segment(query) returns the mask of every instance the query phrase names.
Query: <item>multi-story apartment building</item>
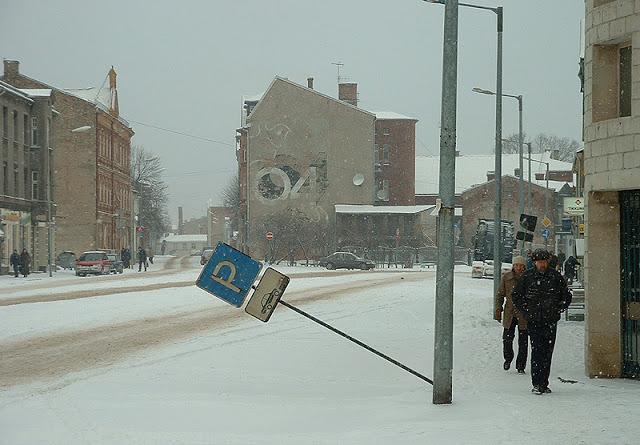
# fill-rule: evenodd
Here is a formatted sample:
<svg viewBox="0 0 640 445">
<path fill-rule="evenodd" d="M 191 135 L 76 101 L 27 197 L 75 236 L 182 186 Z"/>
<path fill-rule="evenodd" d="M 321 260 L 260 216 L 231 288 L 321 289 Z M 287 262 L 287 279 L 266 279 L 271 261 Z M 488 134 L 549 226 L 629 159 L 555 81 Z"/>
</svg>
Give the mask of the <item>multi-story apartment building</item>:
<svg viewBox="0 0 640 445">
<path fill-rule="evenodd" d="M 589 376 L 628 377 L 640 377 L 640 245 L 640 2 L 632 0 L 586 0 L 584 71 L 584 198 L 586 202 L 585 213 L 585 276 L 586 326 L 585 351 L 586 371 Z"/>
<path fill-rule="evenodd" d="M 132 245 L 133 235 L 132 209 L 133 205 L 130 165 L 130 141 L 134 133 L 130 126 L 119 114 L 119 109 L 115 69 L 111 69 L 108 74 L 108 86 L 101 88 L 71 89 L 59 89 L 20 73 L 18 61 L 5 60 L 3 81 L 19 88 L 51 88 L 56 109 L 62 116 L 53 123 L 53 141 L 58 148 L 54 176 L 57 209 L 56 222 L 56 244 L 58 252 L 68 250 L 79 252 L 89 249 L 119 249 Z"/>
<path fill-rule="evenodd" d="M 54 144 L 53 139 L 53 127 L 57 113 L 53 107 L 52 93 L 50 89 L 18 89 L 7 83 L 0 81 L 0 109 L 2 113 L 0 149 L 0 273 L 6 273 L 9 268 L 8 261 L 11 251 L 26 249 L 32 257 L 31 270 L 46 270 L 53 244 L 49 240 L 53 223 L 52 166 Z"/>
</svg>

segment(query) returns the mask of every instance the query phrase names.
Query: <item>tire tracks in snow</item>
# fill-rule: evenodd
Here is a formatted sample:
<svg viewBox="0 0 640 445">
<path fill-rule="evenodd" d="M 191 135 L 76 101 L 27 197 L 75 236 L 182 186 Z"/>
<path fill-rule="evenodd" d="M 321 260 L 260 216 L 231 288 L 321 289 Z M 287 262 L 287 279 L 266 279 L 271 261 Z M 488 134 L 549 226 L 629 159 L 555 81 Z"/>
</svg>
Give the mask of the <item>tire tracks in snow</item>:
<svg viewBox="0 0 640 445">
<path fill-rule="evenodd" d="M 212 330 L 223 328 L 248 319 L 244 311 L 231 310 L 224 306 L 215 305 L 209 309 L 188 311 L 71 331 L 47 333 L 41 336 L 0 344 L 0 377 L 0 388 L 6 389 L 13 386 L 57 378 L 88 369 L 110 366 L 131 355 L 156 347 L 170 345 Z M 401 276 L 404 282 L 423 280 L 427 273 L 373 275 L 370 281 L 358 281 L 321 286 L 308 290 L 290 292 L 286 294 L 287 301 L 304 305 L 317 301 L 338 298 L 366 289 L 387 287 L 401 283 Z"/>
</svg>

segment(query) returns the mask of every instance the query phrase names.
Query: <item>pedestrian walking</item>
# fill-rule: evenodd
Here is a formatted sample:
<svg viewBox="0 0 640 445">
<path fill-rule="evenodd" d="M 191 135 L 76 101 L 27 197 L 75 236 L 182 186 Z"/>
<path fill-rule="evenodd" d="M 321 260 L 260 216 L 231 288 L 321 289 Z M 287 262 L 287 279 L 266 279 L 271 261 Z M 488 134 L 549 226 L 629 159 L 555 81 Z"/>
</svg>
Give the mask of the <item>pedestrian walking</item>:
<svg viewBox="0 0 640 445">
<path fill-rule="evenodd" d="M 19 272 L 21 263 L 21 259 L 19 254 L 18 254 L 17 250 L 14 249 L 12 254 L 10 257 L 10 264 L 13 268 L 14 274 L 15 279 L 19 276 Z"/>
<path fill-rule="evenodd" d="M 145 272 L 147 269 L 147 258 L 146 251 L 141 247 L 139 247 L 138 252 L 138 262 L 139 267 L 138 271 L 140 272 L 142 270 L 143 264 Z"/>
<path fill-rule="evenodd" d="M 569 285 L 571 285 L 576 277 L 576 269 L 580 264 L 574 256 L 569 256 L 566 261 L 564 265 L 565 277 Z"/>
<path fill-rule="evenodd" d="M 27 277 L 28 276 L 30 272 L 29 267 L 30 267 L 31 259 L 30 255 L 24 247 L 20 256 L 20 263 L 21 271 L 23 275 L 23 277 Z"/>
<path fill-rule="evenodd" d="M 546 250 L 538 249 L 531 255 L 536 267 L 524 272 L 511 295 L 515 308 L 523 314 L 527 322 L 529 336 L 531 340 L 532 349 L 531 360 L 532 392 L 539 394 L 551 393 L 549 386 L 549 378 L 553 352 L 556 338 L 557 324 L 561 312 L 567 309 L 571 302 L 572 296 L 563 277 L 556 271 L 550 268 L 548 264 L 550 256 Z"/>
<path fill-rule="evenodd" d="M 154 264 L 154 260 L 153 262 L 154 257 L 154 253 L 152 248 L 149 248 L 147 255 L 148 259 L 150 264 Z"/>
<path fill-rule="evenodd" d="M 558 253 L 558 260 L 560 272 L 562 273 L 563 271 L 564 264 L 566 260 L 566 254 L 562 251 Z"/>
<path fill-rule="evenodd" d="M 515 337 L 516 326 L 518 329 L 518 352 L 516 360 L 516 368 L 518 373 L 524 374 L 526 366 L 528 353 L 528 341 L 527 322 L 523 315 L 514 307 L 512 299 L 512 293 L 520 278 L 526 269 L 525 258 L 521 256 L 514 256 L 512 262 L 512 270 L 503 275 L 496 296 L 496 307 L 495 320 L 502 322 L 503 328 L 503 354 L 504 362 L 503 366 L 504 370 L 509 370 L 514 357 L 513 341 Z"/>
</svg>

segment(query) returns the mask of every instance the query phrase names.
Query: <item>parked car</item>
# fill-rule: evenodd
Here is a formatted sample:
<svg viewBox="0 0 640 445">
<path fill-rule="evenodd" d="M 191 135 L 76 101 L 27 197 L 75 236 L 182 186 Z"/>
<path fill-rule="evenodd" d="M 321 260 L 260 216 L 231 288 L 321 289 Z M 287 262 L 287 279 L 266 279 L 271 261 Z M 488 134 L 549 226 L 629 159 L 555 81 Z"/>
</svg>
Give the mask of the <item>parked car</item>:
<svg viewBox="0 0 640 445">
<path fill-rule="evenodd" d="M 76 257 L 75 253 L 71 251 L 62 251 L 58 256 L 56 260 L 56 265 L 64 269 L 72 269 L 75 267 Z"/>
<path fill-rule="evenodd" d="M 110 273 L 111 267 L 111 262 L 108 257 L 106 252 L 102 251 L 86 251 L 76 261 L 76 276 L 85 276 L 89 274 L 106 274 Z"/>
<path fill-rule="evenodd" d="M 118 254 L 112 253 L 114 254 L 107 254 L 107 256 L 110 262 L 111 262 L 110 267 L 110 273 L 118 274 L 122 274 L 124 269 L 124 265 L 122 260 L 120 259 Z"/>
<path fill-rule="evenodd" d="M 471 278 L 492 278 L 494 269 L 493 260 L 487 260 L 483 261 L 473 261 L 472 263 Z M 503 274 L 511 270 L 513 264 L 507 263 L 502 263 L 501 268 Z"/>
<path fill-rule="evenodd" d="M 369 270 L 375 268 L 375 262 L 361 258 L 350 252 L 336 252 L 326 257 L 320 259 L 318 263 L 321 267 L 325 267 L 330 270 L 342 268 L 351 269 L 356 269 Z"/>
<path fill-rule="evenodd" d="M 485 265 L 483 261 L 474 261 L 472 262 L 471 277 L 474 278 L 483 278 L 484 274 Z"/>
<path fill-rule="evenodd" d="M 201 256 L 200 264 L 203 265 L 205 265 L 211 257 L 214 251 L 214 249 L 210 248 L 212 249 L 207 248 L 202 251 Z"/>
</svg>

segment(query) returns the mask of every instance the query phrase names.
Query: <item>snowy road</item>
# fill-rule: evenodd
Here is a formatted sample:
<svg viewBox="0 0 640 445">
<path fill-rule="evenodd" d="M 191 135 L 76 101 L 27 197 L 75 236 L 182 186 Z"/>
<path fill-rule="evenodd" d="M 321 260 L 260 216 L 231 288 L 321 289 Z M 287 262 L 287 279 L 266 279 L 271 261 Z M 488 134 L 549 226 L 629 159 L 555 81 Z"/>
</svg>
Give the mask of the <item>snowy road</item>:
<svg viewBox="0 0 640 445">
<path fill-rule="evenodd" d="M 164 274 L 125 274 L 123 282 L 114 277 L 52 279 L 55 286 L 45 287 L 46 280 L 18 282 L 0 297 L 4 303 L 21 298 L 21 302 L 0 307 L 0 444 L 184 444 L 419 444 L 430 443 L 619 444 L 636 443 L 640 424 L 624 420 L 640 416 L 640 381 L 588 379 L 583 374 L 583 322 L 560 322 L 552 376 L 552 396 L 531 396 L 529 377 L 501 370 L 501 327 L 491 319 L 491 280 L 472 280 L 464 267 L 456 273 L 455 320 L 454 405 L 433 407 L 430 386 L 281 306 L 267 325 L 191 286 L 200 268 L 193 260 L 169 263 Z M 282 268 L 293 278 L 285 299 L 431 377 L 432 368 L 434 272 L 402 271 L 328 273 L 314 268 Z M 64 294 L 85 295 L 74 299 L 27 300 Z M 576 384 L 561 383 L 557 377 L 574 380 Z"/>
</svg>

